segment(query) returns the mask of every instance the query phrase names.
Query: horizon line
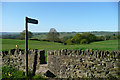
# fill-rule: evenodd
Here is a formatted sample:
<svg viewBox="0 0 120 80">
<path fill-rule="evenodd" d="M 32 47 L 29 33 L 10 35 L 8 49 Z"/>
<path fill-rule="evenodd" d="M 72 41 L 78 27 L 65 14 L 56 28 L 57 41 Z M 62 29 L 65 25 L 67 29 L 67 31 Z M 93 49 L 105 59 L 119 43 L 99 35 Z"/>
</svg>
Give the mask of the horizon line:
<svg viewBox="0 0 120 80">
<path fill-rule="evenodd" d="M 119 32 L 117 31 L 56 31 L 59 32 Z M 3 32 L 19 32 L 17 31 L 2 31 Z M 43 32 L 39 32 L 39 33 L 48 32 L 50 31 L 41 31 Z M 35 32 L 35 31 L 29 31 L 31 32 Z M 36 31 L 36 33 L 37 32 L 39 31 Z M 0 32 L 1 34 L 1 31 Z"/>
</svg>

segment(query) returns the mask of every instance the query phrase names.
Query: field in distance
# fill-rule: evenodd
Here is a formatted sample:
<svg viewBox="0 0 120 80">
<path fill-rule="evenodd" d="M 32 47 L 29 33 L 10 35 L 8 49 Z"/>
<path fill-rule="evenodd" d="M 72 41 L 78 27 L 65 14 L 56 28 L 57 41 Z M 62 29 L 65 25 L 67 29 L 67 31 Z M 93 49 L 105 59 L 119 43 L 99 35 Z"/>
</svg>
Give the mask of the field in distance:
<svg viewBox="0 0 120 80">
<path fill-rule="evenodd" d="M 29 48 L 33 49 L 46 50 L 44 51 L 52 50 L 67 49 L 93 49 L 93 50 L 97 49 L 102 50 L 106 50 L 113 51 L 113 50 L 117 51 L 118 49 L 118 40 L 108 40 L 104 41 L 94 42 L 89 44 L 79 45 L 81 44 L 77 45 L 65 45 L 61 43 L 50 42 L 44 41 L 39 41 L 29 40 Z M 1 39 L 2 41 L 2 51 L 13 49 L 17 48 L 16 47 L 16 45 L 18 45 L 20 49 L 25 49 L 25 40 L 10 39 Z"/>
</svg>

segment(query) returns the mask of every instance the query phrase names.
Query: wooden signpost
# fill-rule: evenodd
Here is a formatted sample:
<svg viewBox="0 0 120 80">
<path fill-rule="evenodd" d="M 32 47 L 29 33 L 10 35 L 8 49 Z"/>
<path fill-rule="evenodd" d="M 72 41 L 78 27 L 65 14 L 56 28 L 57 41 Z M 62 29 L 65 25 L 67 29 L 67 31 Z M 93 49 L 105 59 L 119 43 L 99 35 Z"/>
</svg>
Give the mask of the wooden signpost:
<svg viewBox="0 0 120 80">
<path fill-rule="evenodd" d="M 26 76 L 28 76 L 28 23 L 37 24 L 38 24 L 38 20 L 33 19 L 26 17 L 25 21 L 26 20 L 25 26 L 26 30 L 25 37 L 25 54 L 26 52 L 25 56 L 26 60 L 25 58 L 26 70 Z"/>
</svg>

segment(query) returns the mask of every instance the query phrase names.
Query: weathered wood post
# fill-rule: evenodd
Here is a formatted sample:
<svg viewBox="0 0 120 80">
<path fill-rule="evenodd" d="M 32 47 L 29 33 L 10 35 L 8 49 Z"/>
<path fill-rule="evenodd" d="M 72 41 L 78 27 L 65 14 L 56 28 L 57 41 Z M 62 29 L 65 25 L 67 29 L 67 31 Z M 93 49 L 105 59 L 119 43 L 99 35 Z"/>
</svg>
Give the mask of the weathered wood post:
<svg viewBox="0 0 120 80">
<path fill-rule="evenodd" d="M 26 52 L 25 56 L 26 60 L 25 58 L 26 70 L 26 76 L 28 76 L 28 25 L 27 20 L 28 22 L 28 17 L 26 17 L 26 21 L 25 26 L 26 30 L 25 34 L 26 32 L 25 39 L 25 54 Z"/>
<path fill-rule="evenodd" d="M 38 20 L 33 19 L 26 17 L 25 20 L 26 21 L 25 24 L 25 30 L 26 28 L 25 35 L 25 59 L 26 57 L 25 62 L 26 66 L 25 64 L 26 68 L 25 66 L 26 70 L 26 76 L 28 76 L 28 23 L 37 24 L 38 24 Z"/>
</svg>

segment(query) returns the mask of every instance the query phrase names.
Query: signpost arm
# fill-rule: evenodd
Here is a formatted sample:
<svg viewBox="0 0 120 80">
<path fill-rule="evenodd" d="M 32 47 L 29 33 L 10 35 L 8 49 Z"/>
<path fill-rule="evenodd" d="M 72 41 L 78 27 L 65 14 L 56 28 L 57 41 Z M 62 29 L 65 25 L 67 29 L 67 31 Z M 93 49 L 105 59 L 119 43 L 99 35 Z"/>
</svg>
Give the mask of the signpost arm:
<svg viewBox="0 0 120 80">
<path fill-rule="evenodd" d="M 25 51 L 26 55 L 25 53 L 26 61 L 25 59 L 26 69 L 26 76 L 28 76 L 28 21 L 27 23 L 28 19 L 26 16 L 26 21 L 25 26 L 26 30 L 25 33 L 26 31 L 25 40 L 25 49 L 26 47 Z"/>
</svg>

